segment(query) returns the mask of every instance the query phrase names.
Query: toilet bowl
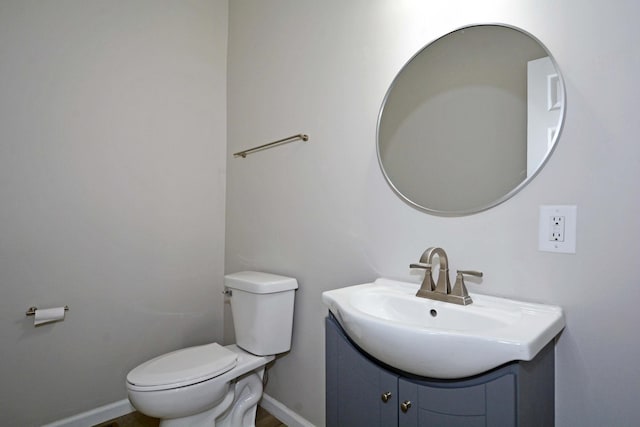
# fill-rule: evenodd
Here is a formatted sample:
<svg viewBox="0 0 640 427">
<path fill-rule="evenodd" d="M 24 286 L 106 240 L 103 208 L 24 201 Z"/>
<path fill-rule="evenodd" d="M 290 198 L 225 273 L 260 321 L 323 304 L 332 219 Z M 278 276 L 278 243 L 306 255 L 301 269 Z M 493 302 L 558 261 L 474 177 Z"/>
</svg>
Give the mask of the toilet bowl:
<svg viewBox="0 0 640 427">
<path fill-rule="evenodd" d="M 266 364 L 275 359 L 275 354 L 290 350 L 293 313 L 293 298 L 297 283 L 295 279 L 258 272 L 243 272 L 225 276 L 225 285 L 229 291 L 237 343 L 232 345 L 224 346 L 214 343 L 182 349 L 156 357 L 134 368 L 127 376 L 126 384 L 130 402 L 141 413 L 160 419 L 160 427 L 254 427 L 257 404 L 262 397 L 263 387 L 262 381 Z"/>
<path fill-rule="evenodd" d="M 251 426 L 251 423 L 224 423 L 240 419 L 237 415 L 232 418 L 230 408 L 241 399 L 258 402 L 262 395 L 262 378 L 265 365 L 272 360 L 275 356 L 256 356 L 244 351 L 235 345 L 223 347 L 214 343 L 202 346 L 192 347 L 163 355 L 144 363 L 131 371 L 127 377 L 127 386 L 129 399 L 134 407 L 143 414 L 160 419 L 162 427 L 196 426 L 200 425 L 213 426 Z M 251 413 L 245 415 L 255 419 L 255 404 Z M 195 374 L 199 369 L 201 374 L 191 375 Z M 211 359 L 205 361 L 205 356 Z"/>
</svg>

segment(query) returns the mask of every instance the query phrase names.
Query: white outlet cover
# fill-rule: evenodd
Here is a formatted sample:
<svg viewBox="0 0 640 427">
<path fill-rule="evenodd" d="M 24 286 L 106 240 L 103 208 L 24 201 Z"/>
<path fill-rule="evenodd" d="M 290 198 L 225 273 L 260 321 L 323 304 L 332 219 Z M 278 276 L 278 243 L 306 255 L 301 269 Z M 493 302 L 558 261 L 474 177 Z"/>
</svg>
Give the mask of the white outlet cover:
<svg viewBox="0 0 640 427">
<path fill-rule="evenodd" d="M 564 253 L 576 253 L 576 228 L 577 206 L 573 205 L 541 205 L 539 217 L 539 250 L 542 251 Z M 550 240 L 549 231 L 551 227 L 551 218 L 554 216 L 563 216 L 565 219 L 565 234 L 563 242 Z"/>
</svg>

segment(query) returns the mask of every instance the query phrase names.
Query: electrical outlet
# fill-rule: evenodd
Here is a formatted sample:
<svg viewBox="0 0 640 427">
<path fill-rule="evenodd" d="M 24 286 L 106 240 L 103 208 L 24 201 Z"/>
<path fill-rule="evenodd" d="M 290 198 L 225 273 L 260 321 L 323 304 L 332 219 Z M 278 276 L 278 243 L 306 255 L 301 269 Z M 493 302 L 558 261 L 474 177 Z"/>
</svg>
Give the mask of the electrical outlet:
<svg viewBox="0 0 640 427">
<path fill-rule="evenodd" d="M 540 207 L 539 226 L 539 250 L 542 251 L 566 253 L 576 253 L 576 227 L 577 207 L 572 205 L 545 205 Z"/>
<path fill-rule="evenodd" d="M 564 216 L 559 215 L 555 215 L 550 218 L 550 229 L 549 240 L 556 242 L 564 242 L 565 238 L 565 226 L 566 220 Z"/>
</svg>

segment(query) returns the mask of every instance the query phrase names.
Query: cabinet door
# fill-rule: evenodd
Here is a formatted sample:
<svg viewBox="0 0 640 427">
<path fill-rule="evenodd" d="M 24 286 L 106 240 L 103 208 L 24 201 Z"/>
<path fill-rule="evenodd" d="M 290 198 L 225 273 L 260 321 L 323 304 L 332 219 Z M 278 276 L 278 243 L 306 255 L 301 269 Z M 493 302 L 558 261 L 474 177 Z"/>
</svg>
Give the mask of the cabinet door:
<svg viewBox="0 0 640 427">
<path fill-rule="evenodd" d="M 399 427 L 512 427 L 516 426 L 515 379 L 511 373 L 490 380 L 485 383 L 479 382 L 472 384 L 430 384 L 399 378 L 399 394 L 401 402 L 410 402 L 410 406 L 406 411 L 400 410 L 399 415 Z"/>
<path fill-rule="evenodd" d="M 347 340 L 332 320 L 328 319 L 326 323 L 327 387 L 326 403 L 327 407 L 327 427 L 393 427 L 397 425 L 398 404 L 397 391 L 397 376 L 382 369 L 357 351 Z"/>
<path fill-rule="evenodd" d="M 415 383 L 401 378 L 399 382 L 400 399 L 405 405 L 399 413 L 399 427 L 486 427 L 485 408 L 485 385 L 456 388 L 440 388 Z M 407 409 L 407 402 L 411 403 Z"/>
</svg>

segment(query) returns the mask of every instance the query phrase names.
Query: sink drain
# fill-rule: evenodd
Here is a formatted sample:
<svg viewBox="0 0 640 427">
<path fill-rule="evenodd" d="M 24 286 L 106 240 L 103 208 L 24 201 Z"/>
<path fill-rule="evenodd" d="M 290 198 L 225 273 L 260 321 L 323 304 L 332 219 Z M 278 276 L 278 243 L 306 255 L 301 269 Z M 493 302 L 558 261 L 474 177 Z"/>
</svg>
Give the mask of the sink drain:
<svg viewBox="0 0 640 427">
<path fill-rule="evenodd" d="M 430 314 L 432 317 L 436 317 L 438 314 L 437 310 L 433 309 L 430 310 Z"/>
</svg>

